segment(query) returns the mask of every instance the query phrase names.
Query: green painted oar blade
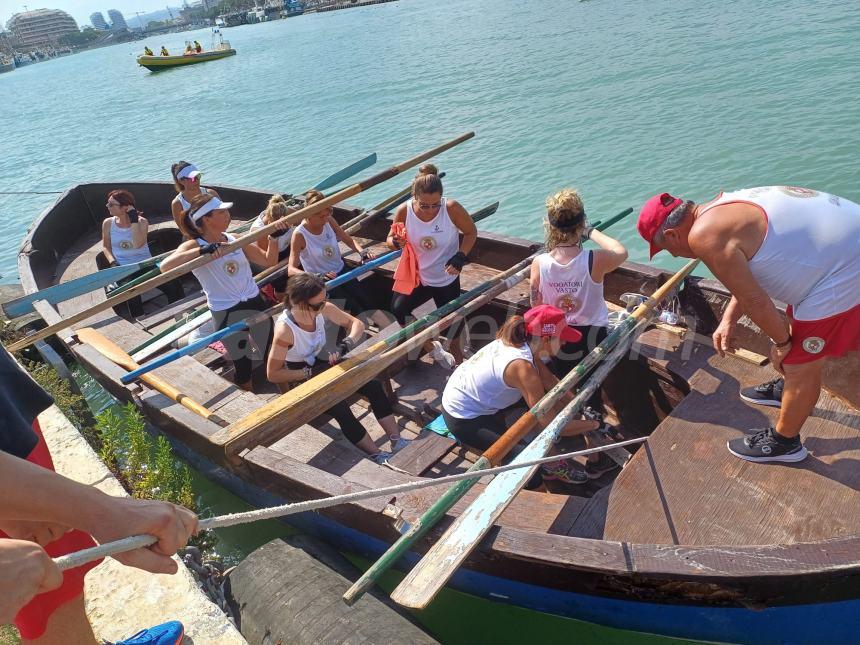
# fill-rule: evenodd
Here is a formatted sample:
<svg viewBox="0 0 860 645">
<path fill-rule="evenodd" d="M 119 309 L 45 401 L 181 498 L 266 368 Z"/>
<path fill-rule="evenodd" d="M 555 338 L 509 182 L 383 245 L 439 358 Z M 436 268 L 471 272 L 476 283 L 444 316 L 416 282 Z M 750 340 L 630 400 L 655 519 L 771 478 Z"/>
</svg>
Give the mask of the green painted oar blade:
<svg viewBox="0 0 860 645">
<path fill-rule="evenodd" d="M 316 190 L 323 191 L 344 181 L 350 177 L 375 164 L 377 160 L 377 154 L 374 152 L 366 157 L 344 168 L 325 179 L 313 187 Z"/>
</svg>

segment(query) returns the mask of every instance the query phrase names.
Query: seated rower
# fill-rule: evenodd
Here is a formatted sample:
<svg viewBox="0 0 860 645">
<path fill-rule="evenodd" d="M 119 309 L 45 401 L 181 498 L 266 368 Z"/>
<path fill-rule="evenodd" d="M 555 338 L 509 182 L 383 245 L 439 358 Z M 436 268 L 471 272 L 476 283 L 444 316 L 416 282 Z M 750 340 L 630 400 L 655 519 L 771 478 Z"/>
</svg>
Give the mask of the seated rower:
<svg viewBox="0 0 860 645">
<path fill-rule="evenodd" d="M 203 49 L 201 45 L 196 39 L 193 43 L 194 45 L 194 49 L 196 53 L 200 53 L 204 50 Z"/>
<path fill-rule="evenodd" d="M 220 198 L 219 194 L 214 189 L 202 187 L 201 183 L 202 172 L 192 163 L 185 161 L 180 161 L 172 165 L 171 172 L 177 194 L 171 203 L 171 212 L 177 228 L 182 229 L 183 213 L 190 208 L 192 200 L 200 194 L 210 194 Z"/>
<path fill-rule="evenodd" d="M 333 217 L 333 209 L 329 207 L 306 218 L 293 232 L 290 245 L 289 276 L 299 275 L 304 272 L 315 274 L 323 280 L 330 280 L 347 271 L 338 243 L 341 242 L 358 253 L 363 262 L 373 259 L 373 255 L 367 251 L 337 224 Z M 347 310 L 355 316 L 368 316 L 381 329 L 389 324 L 388 318 L 380 311 L 374 310 L 360 283 L 354 279 L 330 291 L 329 296 L 332 301 L 343 301 Z M 325 198 L 321 192 L 312 190 L 305 194 L 305 205 L 309 206 Z"/>
<path fill-rule="evenodd" d="M 564 312 L 549 305 L 540 305 L 527 311 L 524 317 L 516 315 L 506 320 L 495 339 L 455 369 L 445 387 L 442 398 L 442 414 L 448 429 L 457 439 L 474 448 L 486 450 L 506 432 L 503 410 L 524 400 L 531 409 L 558 381 L 542 361 L 556 355 L 564 342 L 579 342 L 582 334 L 566 324 Z M 607 471 L 598 459 L 598 454 L 590 455 L 584 471 L 571 459 L 541 466 L 540 475 L 545 479 L 555 479 L 570 484 L 583 484 Z M 560 436 L 571 436 L 594 430 L 608 430 L 599 421 L 573 419 L 569 422 Z M 510 457 L 516 456 L 525 447 L 521 444 L 511 450 Z M 541 482 L 535 476 L 527 487 L 536 488 Z M 556 406 L 555 412 L 560 411 L 568 401 L 563 401 Z"/>
<path fill-rule="evenodd" d="M 169 52 L 164 45 L 161 48 L 160 55 L 163 56 L 170 56 Z"/>
<path fill-rule="evenodd" d="M 324 281 L 314 274 L 301 273 L 291 278 L 287 289 L 286 308 L 277 321 L 272 347 L 268 355 L 267 377 L 285 392 L 291 384 L 303 382 L 341 360 L 362 338 L 365 328 L 362 322 L 328 301 Z M 389 437 L 392 452 L 381 452 L 352 412 L 348 403 L 342 400 L 326 411 L 337 421 L 346 438 L 379 464 L 384 463 L 391 455 L 409 443 L 406 439 L 401 438 L 391 405 L 379 380 L 371 380 L 358 391 L 369 399 L 375 418 Z M 325 321 L 331 322 L 349 332 L 335 352 L 324 352 L 326 341 Z"/>
<path fill-rule="evenodd" d="M 477 230 L 469 214 L 456 200 L 443 200 L 443 186 L 436 167 L 432 164 L 424 164 L 413 181 L 411 199 L 396 210 L 387 243 L 391 249 L 402 248 L 408 244 L 417 263 L 417 280 L 400 291 L 396 280 L 391 306 L 393 315 L 401 325 L 405 325 L 407 317 L 420 305 L 432 298 L 437 308 L 447 304 L 461 295 L 460 272 L 468 261 L 467 256 L 477 240 Z M 464 358 L 459 337 L 453 341 L 458 326 L 452 326 L 445 333 L 450 341 L 451 353 L 444 351 L 440 343 L 434 340 L 425 347 L 435 361 L 451 369 Z M 395 231 L 405 229 L 405 239 Z M 400 263 L 408 261 L 405 255 Z M 401 270 L 399 266 L 397 278 Z"/>
<path fill-rule="evenodd" d="M 191 43 L 187 43 L 185 48 L 184 55 L 193 55 L 195 52 L 193 47 Z"/>
<path fill-rule="evenodd" d="M 148 56 L 154 56 L 154 54 L 152 50 L 147 46 L 145 46 L 144 49 L 144 54 Z"/>
<path fill-rule="evenodd" d="M 192 270 L 204 291 L 216 331 L 269 308 L 253 279 L 250 262 L 265 266 L 272 266 L 277 262 L 278 240 L 269 235 L 269 244 L 265 253 L 257 246 L 252 244 L 225 254 L 221 247 L 236 240 L 234 236 L 226 232 L 230 223 L 229 202 L 225 203 L 212 194 L 203 194 L 194 198 L 189 209 L 183 214 L 182 231 L 189 239 L 183 242 L 176 251 L 162 262 L 161 270 L 166 271 L 206 254 L 211 255 L 213 259 L 205 265 Z M 252 350 L 249 335 L 263 356 L 267 356 L 272 338 L 272 320 L 265 320 L 245 331 L 232 334 L 221 340 L 234 364 L 236 385 L 245 390 L 252 391 Z M 279 222 L 278 227 L 281 231 L 287 227 L 286 222 Z"/>
<path fill-rule="evenodd" d="M 133 193 L 119 188 L 108 193 L 106 207 L 110 216 L 103 220 L 102 229 L 103 252 L 106 266 L 114 266 L 134 264 L 151 258 L 148 242 L 148 222 L 141 212 L 135 210 L 135 199 Z M 125 315 L 130 318 L 137 318 L 144 314 L 143 304 L 140 296 L 136 296 L 116 307 L 115 311 L 120 315 Z M 184 298 L 184 292 L 180 280 L 173 280 L 158 287 L 171 303 Z M 150 269 L 144 268 L 117 282 L 120 285 L 135 279 Z"/>
<path fill-rule="evenodd" d="M 250 227 L 251 231 L 264 227 L 279 219 L 283 218 L 290 214 L 294 209 L 289 208 L 286 201 L 282 195 L 276 194 L 270 198 L 267 206 L 252 223 Z M 290 253 L 290 245 L 293 227 L 289 226 L 286 230 L 280 231 L 273 236 L 277 238 L 279 251 L 278 262 L 289 259 Z M 288 277 L 288 272 L 284 271 L 283 275 L 272 282 L 275 297 L 278 301 L 282 301 L 285 295 Z M 259 239 L 256 243 L 261 249 L 266 250 L 268 242 L 264 239 Z"/>
</svg>

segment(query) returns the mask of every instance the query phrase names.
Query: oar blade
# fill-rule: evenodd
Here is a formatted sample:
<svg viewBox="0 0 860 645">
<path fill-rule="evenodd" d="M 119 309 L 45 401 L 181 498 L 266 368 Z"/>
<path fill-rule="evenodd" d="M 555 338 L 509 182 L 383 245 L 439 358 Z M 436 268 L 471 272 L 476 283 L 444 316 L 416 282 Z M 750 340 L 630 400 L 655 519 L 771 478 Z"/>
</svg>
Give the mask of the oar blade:
<svg viewBox="0 0 860 645">
<path fill-rule="evenodd" d="M 127 370 L 132 370 L 137 368 L 138 364 L 118 345 L 90 326 L 76 330 L 76 335 L 79 341 L 90 345 L 94 347 L 102 354 L 113 362 Z"/>
<path fill-rule="evenodd" d="M 141 268 L 139 264 L 134 264 L 107 268 L 77 279 L 51 286 L 36 292 L 19 297 L 2 305 L 3 311 L 8 318 L 12 318 L 24 315 L 34 311 L 33 303 L 38 300 L 44 300 L 51 304 L 56 304 L 87 293 L 133 274 Z"/>
<path fill-rule="evenodd" d="M 353 163 L 328 177 L 317 184 L 313 188 L 319 191 L 323 191 L 340 183 L 360 172 L 374 165 L 377 161 L 377 155 L 375 152 Z"/>
</svg>

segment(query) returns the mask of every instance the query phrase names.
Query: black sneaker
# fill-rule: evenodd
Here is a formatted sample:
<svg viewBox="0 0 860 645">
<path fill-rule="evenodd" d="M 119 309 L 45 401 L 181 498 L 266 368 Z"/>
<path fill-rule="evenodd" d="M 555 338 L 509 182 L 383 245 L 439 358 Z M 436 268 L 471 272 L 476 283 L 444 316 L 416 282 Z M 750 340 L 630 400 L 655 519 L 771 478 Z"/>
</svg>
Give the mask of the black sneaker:
<svg viewBox="0 0 860 645">
<path fill-rule="evenodd" d="M 740 392 L 740 397 L 745 401 L 755 404 L 776 407 L 781 407 L 781 401 L 783 393 L 784 381 L 781 377 L 753 387 L 744 388 Z"/>
<path fill-rule="evenodd" d="M 589 480 L 590 479 L 596 479 L 604 474 L 620 467 L 619 465 L 604 453 L 598 453 L 598 459 L 595 461 L 587 461 L 585 467 L 585 472 Z"/>
<path fill-rule="evenodd" d="M 806 458 L 808 452 L 797 436 L 792 442 L 785 442 L 776 438 L 774 427 L 754 431 L 754 433 L 745 437 L 734 439 L 727 442 L 727 448 L 734 455 L 744 460 L 756 462 L 799 462 Z"/>
</svg>

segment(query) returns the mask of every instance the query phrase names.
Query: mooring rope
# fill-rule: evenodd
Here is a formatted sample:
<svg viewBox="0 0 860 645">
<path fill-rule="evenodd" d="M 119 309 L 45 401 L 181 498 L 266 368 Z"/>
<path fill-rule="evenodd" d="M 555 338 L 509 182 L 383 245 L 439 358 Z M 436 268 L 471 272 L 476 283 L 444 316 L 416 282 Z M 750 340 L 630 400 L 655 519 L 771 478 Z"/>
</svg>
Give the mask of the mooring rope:
<svg viewBox="0 0 860 645">
<path fill-rule="evenodd" d="M 220 528 L 249 523 L 266 519 L 271 519 L 363 500 L 386 496 L 442 485 L 466 479 L 479 478 L 513 470 L 601 452 L 646 441 L 648 437 L 640 437 L 602 446 L 556 455 L 544 457 L 520 463 L 513 463 L 483 470 L 466 472 L 433 479 L 427 479 L 379 488 L 250 511 L 230 514 L 199 520 L 199 530 Z M 129 537 L 59 557 L 54 560 L 60 570 L 63 571 L 80 566 L 101 558 L 148 546 L 158 541 L 153 535 L 139 535 Z"/>
</svg>

